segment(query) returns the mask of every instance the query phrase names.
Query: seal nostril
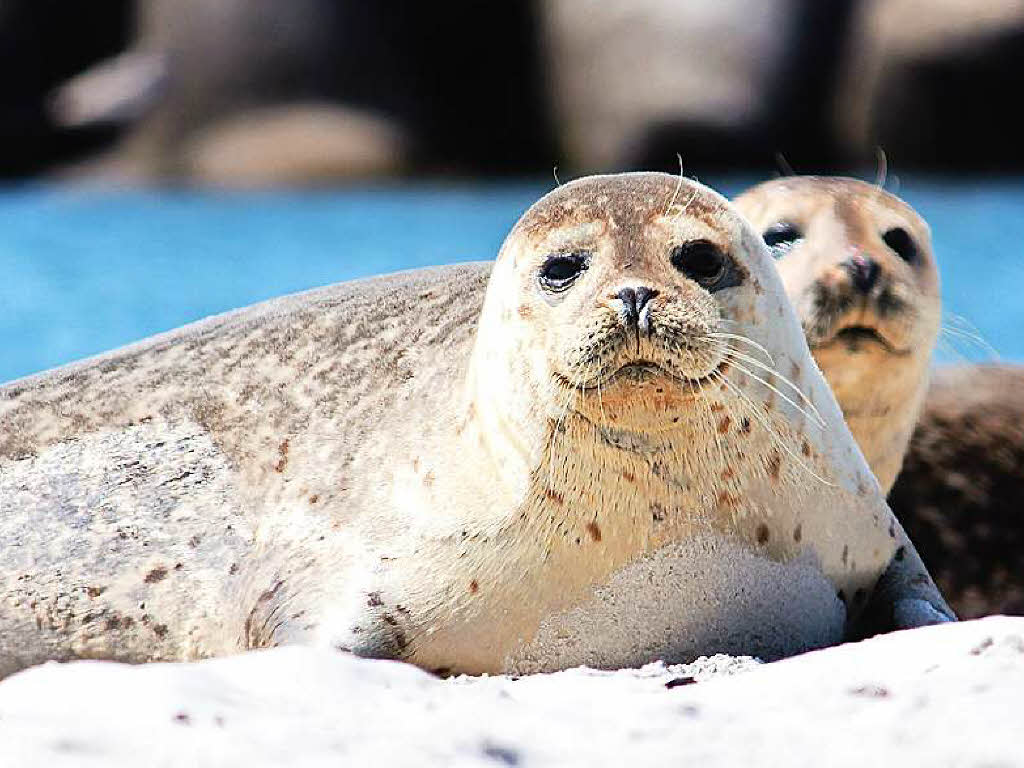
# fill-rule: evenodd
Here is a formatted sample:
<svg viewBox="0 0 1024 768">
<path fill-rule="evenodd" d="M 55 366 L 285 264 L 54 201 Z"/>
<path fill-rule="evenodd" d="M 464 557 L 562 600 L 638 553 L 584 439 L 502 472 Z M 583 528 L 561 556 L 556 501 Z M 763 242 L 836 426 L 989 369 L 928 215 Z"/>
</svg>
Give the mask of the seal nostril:
<svg viewBox="0 0 1024 768">
<path fill-rule="evenodd" d="M 642 312 L 647 303 L 656 296 L 658 292 L 656 290 L 645 287 L 640 287 L 635 290 L 636 302 L 636 308 L 638 313 Z"/>
<path fill-rule="evenodd" d="M 861 293 L 868 293 L 877 281 L 879 275 L 880 269 L 877 263 L 872 259 L 863 257 L 858 255 L 853 257 L 843 264 L 850 275 L 854 285 Z"/>
<path fill-rule="evenodd" d="M 620 290 L 616 293 L 616 297 L 623 303 L 628 320 L 631 325 L 638 325 L 640 320 L 640 316 L 644 308 L 649 302 L 653 298 L 659 293 L 656 290 L 645 287 L 634 288 L 628 287 Z"/>
</svg>

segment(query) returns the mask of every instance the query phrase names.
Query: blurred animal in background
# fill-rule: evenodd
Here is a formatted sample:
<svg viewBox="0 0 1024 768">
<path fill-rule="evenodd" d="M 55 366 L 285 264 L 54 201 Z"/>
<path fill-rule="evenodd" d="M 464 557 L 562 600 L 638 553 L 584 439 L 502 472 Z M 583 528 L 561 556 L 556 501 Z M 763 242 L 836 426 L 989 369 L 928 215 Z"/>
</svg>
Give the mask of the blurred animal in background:
<svg viewBox="0 0 1024 768">
<path fill-rule="evenodd" d="M 940 328 L 941 306 L 938 271 L 932 251 L 928 226 L 908 204 L 879 187 L 854 179 L 835 177 L 785 177 L 758 185 L 737 197 L 735 204 L 761 234 L 774 256 L 788 295 L 797 311 L 812 352 L 842 408 L 845 419 L 885 493 L 897 477 L 927 390 L 929 366 Z"/>
<path fill-rule="evenodd" d="M 972 618 L 995 613 L 1024 615 L 1024 399 L 1024 367 L 1000 364 L 947 367 L 936 371 L 921 418 L 913 437 L 903 467 L 889 498 L 891 506 L 918 547 L 943 592 L 961 618 Z"/>
<path fill-rule="evenodd" d="M 1000 0 L 766 0 L 754 4 L 743 0 L 540 0 L 482 5 L 463 0 L 436 5 L 342 0 L 146 0 L 0 0 L 0 136 L 0 172 L 25 176 L 78 156 L 85 175 L 147 181 L 249 185 L 312 183 L 398 173 L 546 173 L 554 163 L 590 171 L 627 167 L 669 168 L 680 151 L 691 170 L 768 166 L 780 151 L 799 169 L 848 166 L 868 160 L 879 142 L 894 152 L 905 167 L 1023 167 L 1024 154 L 1012 93 L 1023 67 L 1024 3 Z"/>
<path fill-rule="evenodd" d="M 97 126 L 117 126 L 119 137 L 110 150 L 68 169 L 73 176 L 124 181 L 192 183 L 234 186 L 317 183 L 406 172 L 545 170 L 553 156 L 543 109 L 532 16 L 528 7 L 503 3 L 486 9 L 464 0 L 429 8 L 390 2 L 368 4 L 322 0 L 140 0 L 130 7 L 132 39 L 120 53 L 100 61 L 65 82 L 44 100 L 49 115 L 57 127 L 75 133 Z M 466 28 L 487 29 L 488 35 L 463 35 Z"/>
<path fill-rule="evenodd" d="M 737 197 L 736 206 L 751 220 L 774 252 L 785 287 L 800 316 L 813 353 L 844 412 L 844 416 L 896 513 L 932 570 L 951 606 L 962 619 L 995 613 L 1024 614 L 1024 570 L 1020 566 L 1024 532 L 1024 366 L 984 365 L 928 370 L 941 315 L 937 273 L 926 224 L 910 207 L 882 189 L 853 179 L 787 177 L 761 184 Z"/>
</svg>

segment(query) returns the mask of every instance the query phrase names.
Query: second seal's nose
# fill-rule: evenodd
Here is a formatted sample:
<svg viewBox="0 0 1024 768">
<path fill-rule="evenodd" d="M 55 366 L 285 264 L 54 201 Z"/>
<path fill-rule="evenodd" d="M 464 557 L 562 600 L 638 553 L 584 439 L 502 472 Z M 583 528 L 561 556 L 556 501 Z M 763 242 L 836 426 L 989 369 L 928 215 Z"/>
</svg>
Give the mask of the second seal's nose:
<svg viewBox="0 0 1024 768">
<path fill-rule="evenodd" d="M 641 313 L 650 300 L 657 295 L 657 291 L 646 287 L 632 288 L 628 287 L 620 290 L 616 295 L 622 302 L 629 320 L 632 325 L 639 325 Z"/>
<path fill-rule="evenodd" d="M 879 273 L 879 266 L 874 260 L 856 254 L 843 264 L 850 275 L 854 286 L 862 293 L 868 293 L 877 281 Z"/>
</svg>

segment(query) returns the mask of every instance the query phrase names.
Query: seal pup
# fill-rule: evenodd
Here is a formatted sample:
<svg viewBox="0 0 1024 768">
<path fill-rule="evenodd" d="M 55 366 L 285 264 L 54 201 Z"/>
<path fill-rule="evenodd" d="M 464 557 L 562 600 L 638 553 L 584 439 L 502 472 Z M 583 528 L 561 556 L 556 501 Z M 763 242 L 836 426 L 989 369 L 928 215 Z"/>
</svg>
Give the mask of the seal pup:
<svg viewBox="0 0 1024 768">
<path fill-rule="evenodd" d="M 940 282 L 927 224 L 908 204 L 877 186 L 847 177 L 785 177 L 760 184 L 739 195 L 733 202 L 762 235 L 776 260 L 786 291 L 799 316 L 811 351 L 840 405 L 848 425 L 885 492 L 891 488 L 900 468 L 928 389 L 930 362 L 941 324 Z"/>
<path fill-rule="evenodd" d="M 256 306 L 0 388 L 0 673 L 51 658 L 189 659 L 284 643 L 318 644 L 449 672 L 549 671 L 576 665 L 619 667 L 726 651 L 775 658 L 871 631 L 947 620 L 952 616 L 878 488 L 816 367 L 762 240 L 722 197 L 697 183 L 659 173 L 588 177 L 557 188 L 529 209 L 511 231 L 493 265 L 458 266 L 349 283 Z"/>
</svg>

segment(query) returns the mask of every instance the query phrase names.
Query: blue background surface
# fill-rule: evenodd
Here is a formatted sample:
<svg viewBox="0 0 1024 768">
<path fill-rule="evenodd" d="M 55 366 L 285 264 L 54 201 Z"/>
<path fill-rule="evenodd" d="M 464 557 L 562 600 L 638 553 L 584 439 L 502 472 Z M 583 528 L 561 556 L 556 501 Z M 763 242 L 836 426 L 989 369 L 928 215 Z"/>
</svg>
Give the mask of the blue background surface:
<svg viewBox="0 0 1024 768">
<path fill-rule="evenodd" d="M 508 229 L 528 205 L 553 185 L 544 183 L 386 186 L 315 193 L 224 194 L 149 192 L 98 193 L 36 186 L 0 192 L 0 381 L 12 379 L 109 349 L 220 312 L 279 295 L 357 277 L 420 266 L 493 258 Z M 899 192 L 930 224 L 942 274 L 948 325 L 958 326 L 964 317 L 1004 359 L 1024 361 L 1024 179 L 958 181 L 904 176 Z M 947 333 L 939 359 L 988 359 L 993 355 L 957 334 Z M 742 190 L 751 179 L 701 179 L 728 195 Z"/>
</svg>

